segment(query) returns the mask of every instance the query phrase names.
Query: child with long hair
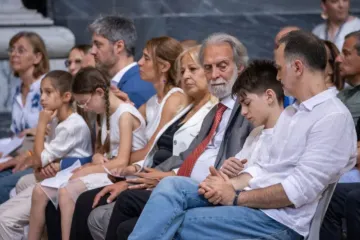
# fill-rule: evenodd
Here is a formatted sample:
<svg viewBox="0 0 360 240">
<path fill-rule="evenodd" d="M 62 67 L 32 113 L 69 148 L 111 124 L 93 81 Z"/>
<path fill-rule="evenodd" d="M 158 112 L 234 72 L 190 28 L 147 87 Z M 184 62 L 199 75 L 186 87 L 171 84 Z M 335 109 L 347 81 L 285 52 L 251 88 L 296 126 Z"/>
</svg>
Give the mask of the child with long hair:
<svg viewBox="0 0 360 240">
<path fill-rule="evenodd" d="M 112 183 L 107 176 L 104 168 L 112 169 L 127 166 L 130 161 L 130 154 L 134 151 L 142 148 L 146 145 L 145 130 L 146 125 L 145 121 L 140 113 L 134 106 L 119 99 L 110 91 L 110 82 L 102 72 L 92 67 L 81 69 L 73 80 L 72 91 L 75 99 L 79 107 L 87 111 L 91 111 L 98 114 L 99 133 L 97 134 L 96 149 L 92 163 L 75 171 L 70 180 L 65 186 L 60 188 L 57 194 L 52 193 L 49 198 L 51 190 L 46 187 L 38 187 L 34 190 L 30 221 L 29 239 L 40 239 L 45 222 L 44 212 L 47 204 L 50 198 L 55 205 L 57 202 L 57 196 L 61 214 L 62 238 L 67 239 L 69 238 L 72 215 L 76 199 L 82 192 L 92 189 L 108 185 Z"/>
<path fill-rule="evenodd" d="M 93 152 L 90 130 L 87 124 L 79 114 L 75 113 L 72 106 L 73 100 L 71 91 L 72 77 L 70 73 L 58 70 L 48 73 L 41 82 L 41 95 L 40 99 L 43 109 L 40 113 L 36 133 L 33 156 L 35 174 L 38 181 L 47 178 L 53 177 L 56 172 L 68 165 L 69 158 L 80 159 L 91 159 Z M 0 232 L 0 239 L 21 239 L 24 232 L 23 228 L 29 223 L 29 218 L 31 206 L 31 198 L 34 187 L 39 189 L 40 185 L 33 184 L 0 206 L 0 225 L 2 230 Z M 49 123 L 51 127 L 49 136 L 45 136 Z"/>
</svg>

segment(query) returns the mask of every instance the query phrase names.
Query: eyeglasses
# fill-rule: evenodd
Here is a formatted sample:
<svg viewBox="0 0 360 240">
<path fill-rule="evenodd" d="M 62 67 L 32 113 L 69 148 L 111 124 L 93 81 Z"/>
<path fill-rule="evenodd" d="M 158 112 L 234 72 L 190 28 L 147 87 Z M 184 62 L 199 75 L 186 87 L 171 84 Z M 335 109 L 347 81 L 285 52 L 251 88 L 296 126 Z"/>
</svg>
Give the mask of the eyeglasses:
<svg viewBox="0 0 360 240">
<path fill-rule="evenodd" d="M 73 61 L 69 60 L 65 60 L 65 67 L 69 68 L 68 67 L 74 62 L 76 65 L 80 65 L 82 62 L 82 60 L 81 59 L 76 59 Z"/>
<path fill-rule="evenodd" d="M 83 104 L 81 104 L 77 103 L 77 105 L 78 107 L 83 109 L 83 108 L 87 107 L 87 105 L 90 101 L 92 97 L 92 94 L 87 101 Z"/>
<path fill-rule="evenodd" d="M 17 54 L 22 55 L 28 52 L 25 48 L 21 47 L 17 48 L 13 47 L 9 48 L 8 47 L 7 51 L 9 55 L 10 55 L 15 52 L 15 53 L 19 53 Z"/>
</svg>

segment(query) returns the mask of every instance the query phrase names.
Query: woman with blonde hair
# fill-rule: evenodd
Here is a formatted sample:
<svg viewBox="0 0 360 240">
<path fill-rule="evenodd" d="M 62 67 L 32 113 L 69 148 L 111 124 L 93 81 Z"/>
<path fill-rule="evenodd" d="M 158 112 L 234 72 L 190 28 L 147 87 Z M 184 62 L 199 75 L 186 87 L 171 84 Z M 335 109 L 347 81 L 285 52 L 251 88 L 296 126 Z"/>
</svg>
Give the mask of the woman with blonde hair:
<svg viewBox="0 0 360 240">
<path fill-rule="evenodd" d="M 143 80 L 152 83 L 156 91 L 155 95 L 139 108 L 139 111 L 146 122 L 146 129 L 144 129 L 144 135 L 141 139 L 143 143 L 140 148 L 138 147 L 134 148 L 134 142 L 125 141 L 129 145 L 133 147 L 131 154 L 121 150 L 115 153 L 111 152 L 105 156 L 99 153 L 93 156 L 93 165 L 83 167 L 74 173 L 68 183 L 59 190 L 59 206 L 61 210 L 61 235 L 58 231 L 58 226 L 52 223 L 49 217 L 46 218 L 49 235 L 55 237 L 61 236 L 64 240 L 69 238 L 72 217 L 75 203 L 79 195 L 86 191 L 106 186 L 112 184 L 105 172 L 103 165 L 110 170 L 115 169 L 119 171 L 126 168 L 128 165 L 141 160 L 147 155 L 158 133 L 180 110 L 189 104 L 183 90 L 177 87 L 175 64 L 177 58 L 182 51 L 182 47 L 178 41 L 169 37 L 165 36 L 152 39 L 148 41 L 144 49 L 142 58 L 138 62 L 140 70 L 140 75 Z M 82 99 L 76 99 L 76 93 L 75 98 L 82 107 L 87 111 L 93 109 L 97 102 L 93 95 L 89 94 Z M 107 128 L 106 135 L 112 136 L 110 142 L 114 143 L 114 139 L 119 138 L 119 131 Z M 122 159 L 118 165 L 112 158 Z M 87 239 L 82 236 L 76 239 Z M 76 80 L 81 70 L 75 77 Z M 53 233 L 53 228 L 55 228 L 56 233 Z M 54 215 L 50 217 L 54 219 Z M 125 144 L 121 143 L 121 146 Z"/>
<path fill-rule="evenodd" d="M 83 235 L 88 239 L 100 239 L 116 239 L 116 231 L 118 225 L 125 221 L 124 226 L 128 223 L 132 224 L 136 222 L 116 217 L 123 206 L 125 209 L 130 202 L 124 199 L 130 194 L 136 196 L 133 203 L 142 205 L 147 199 L 152 191 L 148 191 L 156 186 L 159 180 L 167 176 L 175 175 L 177 171 L 177 166 L 171 160 L 171 156 L 177 156 L 188 148 L 190 144 L 199 132 L 203 121 L 208 112 L 217 104 L 218 100 L 210 94 L 205 76 L 204 71 L 198 61 L 198 57 L 200 46 L 195 46 L 184 51 L 177 59 L 177 75 L 181 85 L 188 98 L 190 105 L 185 108 L 181 111 L 159 131 L 151 148 L 144 161 L 138 162 L 127 168 L 124 172 L 131 175 L 140 170 L 135 179 L 128 179 L 127 181 L 119 182 L 101 189 L 97 189 L 85 193 L 79 197 L 76 206 L 71 235 L 73 240 Z M 106 204 L 113 201 L 117 196 L 118 198 L 112 219 L 109 226 L 108 225 L 114 204 Z M 171 171 L 165 172 L 160 170 L 160 165 L 169 164 Z M 130 229 L 123 231 L 124 236 L 129 234 Z M 93 206 L 97 208 L 91 212 Z M 90 232 L 87 225 L 88 220 Z"/>
</svg>

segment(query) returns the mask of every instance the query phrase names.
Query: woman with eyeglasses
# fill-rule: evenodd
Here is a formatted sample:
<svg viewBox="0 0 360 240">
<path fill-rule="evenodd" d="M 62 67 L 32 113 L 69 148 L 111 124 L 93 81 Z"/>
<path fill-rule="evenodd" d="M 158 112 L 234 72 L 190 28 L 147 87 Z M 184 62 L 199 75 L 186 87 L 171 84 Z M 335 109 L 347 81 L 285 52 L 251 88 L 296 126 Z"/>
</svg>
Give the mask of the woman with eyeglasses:
<svg viewBox="0 0 360 240">
<path fill-rule="evenodd" d="M 34 135 L 38 121 L 39 113 L 42 109 L 40 102 L 40 84 L 43 77 L 49 70 L 49 61 L 45 44 L 39 35 L 33 32 L 19 32 L 10 39 L 8 51 L 10 65 L 14 75 L 20 79 L 20 83 L 16 88 L 12 101 L 12 115 L 11 132 L 16 136 Z M 27 168 L 31 166 L 32 158 L 32 151 L 21 152 L 18 156 L 0 164 L 0 205 L 9 199 L 9 193 L 21 176 L 33 171 Z M 2 153 L 0 153 L 1 158 Z"/>
<path fill-rule="evenodd" d="M 81 68 L 90 66 L 94 67 L 95 66 L 95 62 L 94 58 L 91 54 L 90 52 L 91 48 L 91 45 L 84 44 L 80 44 L 73 47 L 70 51 L 68 58 L 65 62 L 65 66 L 72 75 L 75 76 L 75 75 Z"/>
<path fill-rule="evenodd" d="M 323 40 L 327 53 L 327 63 L 325 71 L 326 75 L 326 87 L 334 89 L 337 93 L 340 91 L 344 88 L 344 80 L 341 76 L 340 73 L 339 64 L 335 62 L 335 60 L 340 53 L 338 49 L 335 44 L 329 41 L 325 40 Z"/>
</svg>

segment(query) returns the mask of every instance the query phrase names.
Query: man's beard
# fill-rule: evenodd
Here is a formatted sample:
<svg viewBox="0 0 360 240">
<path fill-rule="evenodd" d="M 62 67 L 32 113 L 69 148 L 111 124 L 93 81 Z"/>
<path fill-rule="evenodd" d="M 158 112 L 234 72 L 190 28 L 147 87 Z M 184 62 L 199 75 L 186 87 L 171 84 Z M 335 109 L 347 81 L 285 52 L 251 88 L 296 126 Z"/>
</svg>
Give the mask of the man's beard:
<svg viewBox="0 0 360 240">
<path fill-rule="evenodd" d="M 228 80 L 228 81 L 222 78 L 219 78 L 215 80 L 211 80 L 209 83 L 208 87 L 211 94 L 220 99 L 226 98 L 227 97 L 231 95 L 233 85 L 238 77 L 238 70 L 239 69 L 235 68 L 232 76 L 230 80 Z M 225 84 L 223 85 L 217 86 L 213 86 L 213 84 Z"/>
</svg>

